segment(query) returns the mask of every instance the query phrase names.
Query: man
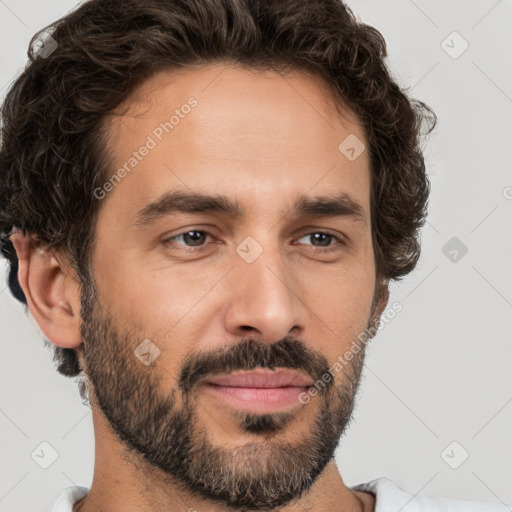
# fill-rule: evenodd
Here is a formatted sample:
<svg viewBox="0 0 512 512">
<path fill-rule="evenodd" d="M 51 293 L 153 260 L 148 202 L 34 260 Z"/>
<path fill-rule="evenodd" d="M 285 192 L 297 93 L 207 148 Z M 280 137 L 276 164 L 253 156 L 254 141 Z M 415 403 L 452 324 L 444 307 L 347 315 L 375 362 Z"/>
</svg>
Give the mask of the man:
<svg viewBox="0 0 512 512">
<path fill-rule="evenodd" d="M 194 0 L 89 0 L 32 41 L 31 63 L 10 89 L 3 106 L 0 209 L 3 250 L 11 265 L 9 284 L 13 294 L 26 305 L 54 348 L 59 371 L 66 376 L 84 375 L 92 410 L 96 447 L 92 488 L 72 487 L 63 491 L 52 512 L 187 511 L 281 510 L 291 511 L 498 510 L 497 506 L 409 495 L 385 477 L 352 487 L 346 487 L 334 461 L 335 450 L 350 421 L 368 344 L 388 303 L 388 283 L 412 271 L 419 256 L 418 231 L 425 219 L 429 186 L 418 138 L 424 120 L 432 130 L 436 117 L 425 104 L 407 98 L 388 74 L 384 39 L 374 28 L 359 23 L 339 0 L 304 1 Z"/>
</svg>

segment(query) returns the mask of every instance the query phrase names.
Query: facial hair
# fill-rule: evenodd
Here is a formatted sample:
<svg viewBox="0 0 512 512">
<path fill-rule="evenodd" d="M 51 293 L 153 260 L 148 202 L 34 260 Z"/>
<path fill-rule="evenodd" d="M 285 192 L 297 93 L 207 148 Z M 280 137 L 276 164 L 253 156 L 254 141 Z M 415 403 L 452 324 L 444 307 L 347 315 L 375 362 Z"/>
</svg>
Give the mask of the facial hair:
<svg viewBox="0 0 512 512">
<path fill-rule="evenodd" d="M 191 353 L 181 365 L 181 372 L 170 393 L 165 394 L 164 385 L 169 386 L 170 374 L 157 361 L 146 367 L 133 354 L 142 339 L 123 327 L 99 305 L 93 280 L 84 287 L 81 297 L 81 331 L 85 371 L 89 385 L 93 388 L 94 401 L 109 423 L 114 434 L 129 452 L 143 459 L 150 469 L 158 468 L 192 494 L 229 508 L 249 510 L 266 510 L 280 508 L 299 498 L 308 491 L 333 457 L 340 440 L 350 423 L 364 361 L 365 345 L 344 365 L 341 375 L 336 376 L 330 371 L 328 362 L 323 355 L 312 350 L 299 340 L 288 336 L 272 344 L 265 344 L 253 339 L 242 339 L 239 343 L 206 352 Z M 238 370 L 250 370 L 259 367 L 272 369 L 276 367 L 302 371 L 317 383 L 330 372 L 330 380 L 317 387 L 318 393 L 307 405 L 319 410 L 305 436 L 295 443 L 279 439 L 279 433 L 285 433 L 300 411 L 270 414 L 253 414 L 236 410 L 232 415 L 241 430 L 259 437 L 256 441 L 233 447 L 215 445 L 210 439 L 208 425 L 201 425 L 198 416 L 197 387 L 205 378 Z M 159 347 L 172 346 L 163 342 L 156 343 Z"/>
</svg>

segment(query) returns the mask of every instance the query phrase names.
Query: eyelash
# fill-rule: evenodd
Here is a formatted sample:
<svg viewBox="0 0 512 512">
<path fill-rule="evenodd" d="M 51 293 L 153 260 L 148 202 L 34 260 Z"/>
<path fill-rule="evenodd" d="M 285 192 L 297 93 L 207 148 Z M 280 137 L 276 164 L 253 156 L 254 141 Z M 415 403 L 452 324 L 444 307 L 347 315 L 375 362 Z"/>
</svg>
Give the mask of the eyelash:
<svg viewBox="0 0 512 512">
<path fill-rule="evenodd" d="M 303 238 L 306 236 L 316 234 L 322 234 L 336 239 L 339 243 L 332 246 L 324 247 L 317 247 L 320 252 L 327 253 L 337 250 L 339 250 L 340 246 L 344 246 L 346 245 L 342 238 L 328 231 L 320 230 L 316 230 L 304 234 L 299 238 Z M 212 236 L 208 231 L 202 230 L 190 229 L 180 233 L 166 239 L 162 242 L 166 245 L 171 245 L 172 241 L 177 238 L 192 232 L 200 233 Z M 183 250 L 187 252 L 200 252 L 206 249 L 207 245 L 206 242 L 204 245 L 192 247 L 188 246 L 183 246 L 186 248 L 178 250 Z"/>
</svg>

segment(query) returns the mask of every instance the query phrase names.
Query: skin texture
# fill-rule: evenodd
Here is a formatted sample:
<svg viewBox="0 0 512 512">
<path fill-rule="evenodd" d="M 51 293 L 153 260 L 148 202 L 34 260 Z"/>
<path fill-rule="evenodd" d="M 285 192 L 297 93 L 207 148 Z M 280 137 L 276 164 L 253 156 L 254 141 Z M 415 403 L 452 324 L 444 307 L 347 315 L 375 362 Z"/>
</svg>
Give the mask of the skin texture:
<svg viewBox="0 0 512 512">
<path fill-rule="evenodd" d="M 370 220 L 370 164 L 367 150 L 351 162 L 337 148 L 350 133 L 367 142 L 361 125 L 348 109 L 340 117 L 328 87 L 320 78 L 295 71 L 285 76 L 217 64 L 185 71 L 161 73 L 146 81 L 106 124 L 106 141 L 114 156 L 113 173 L 122 166 L 173 113 L 193 97 L 198 104 L 166 134 L 131 171 L 104 196 L 98 220 L 92 265 L 95 286 L 82 291 L 65 258 L 51 253 L 17 233 L 12 237 L 20 260 L 19 279 L 32 313 L 47 338 L 60 347 L 77 348 L 88 381 L 96 443 L 94 479 L 89 494 L 75 506 L 75 512 L 172 510 L 181 511 L 265 510 L 302 511 L 373 511 L 376 502 L 370 494 L 353 492 L 344 484 L 332 456 L 349 422 L 364 360 L 364 346 L 333 375 L 334 379 L 306 404 L 296 404 L 279 414 L 247 414 L 207 393 L 200 381 L 214 368 L 213 375 L 251 368 L 249 355 L 257 367 L 276 367 L 298 370 L 316 380 L 350 348 L 356 337 L 379 317 L 387 302 L 387 282 L 380 288 L 376 277 Z M 168 215 L 142 227 L 135 224 L 135 214 L 168 189 L 222 195 L 237 200 L 247 213 L 241 220 L 211 212 Z M 291 216 L 291 209 L 298 196 L 336 196 L 343 192 L 362 208 L 363 217 Z M 146 366 L 133 353 L 146 338 L 161 351 L 155 361 Z M 236 247 L 251 236 L 263 251 L 250 264 L 242 258 Z M 316 241 L 314 234 L 327 230 L 337 237 Z M 199 230 L 195 237 L 179 235 Z"/>
</svg>

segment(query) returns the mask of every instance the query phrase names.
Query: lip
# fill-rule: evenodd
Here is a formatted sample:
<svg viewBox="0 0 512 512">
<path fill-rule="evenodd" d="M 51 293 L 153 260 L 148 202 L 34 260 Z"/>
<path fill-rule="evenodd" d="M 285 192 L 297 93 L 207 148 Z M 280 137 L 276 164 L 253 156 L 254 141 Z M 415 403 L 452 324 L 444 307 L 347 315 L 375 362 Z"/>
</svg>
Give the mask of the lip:
<svg viewBox="0 0 512 512">
<path fill-rule="evenodd" d="M 285 370 L 276 370 L 260 369 L 255 371 L 245 371 L 209 378 L 205 383 L 204 389 L 211 395 L 240 410 L 268 414 L 302 404 L 299 399 L 299 395 L 308 389 L 314 383 L 311 379 L 301 374 Z"/>
<path fill-rule="evenodd" d="M 249 371 L 244 371 L 234 372 L 228 375 L 223 375 L 206 379 L 206 383 L 222 386 L 249 388 L 279 388 L 288 386 L 303 387 L 309 387 L 313 385 L 312 379 L 300 373 L 287 370 L 270 370 L 261 368 L 257 370 Z"/>
</svg>

